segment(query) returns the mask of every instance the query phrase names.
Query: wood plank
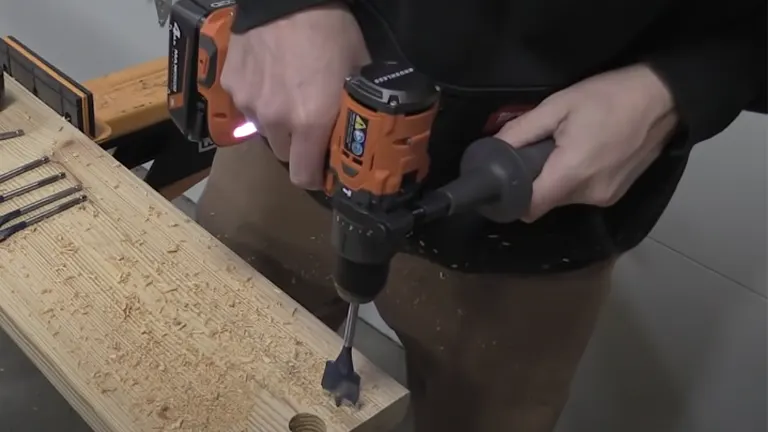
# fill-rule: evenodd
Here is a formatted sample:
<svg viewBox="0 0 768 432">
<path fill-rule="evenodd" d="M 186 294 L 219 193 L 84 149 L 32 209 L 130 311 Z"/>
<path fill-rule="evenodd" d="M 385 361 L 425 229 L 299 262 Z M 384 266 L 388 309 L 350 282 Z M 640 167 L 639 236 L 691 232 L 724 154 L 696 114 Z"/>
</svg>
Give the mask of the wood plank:
<svg viewBox="0 0 768 432">
<path fill-rule="evenodd" d="M 338 353 L 341 341 L 333 332 L 106 153 L 24 90 L 19 84 L 7 78 L 9 106 L 0 113 L 0 129 L 25 128 L 26 136 L 0 143 L 0 173 L 42 155 L 51 155 L 53 163 L 0 187 L 8 189 L 62 169 L 69 175 L 66 181 L 0 205 L 1 214 L 78 181 L 91 199 L 80 207 L 45 222 L 0 244 L 0 324 L 96 431 L 208 430 L 215 431 L 287 431 L 297 414 L 315 415 L 326 426 L 313 429 L 313 421 L 304 421 L 304 432 L 367 430 L 388 430 L 405 415 L 408 392 L 357 352 L 355 360 L 364 382 L 361 406 L 337 408 L 319 386 L 324 362 Z"/>
<path fill-rule="evenodd" d="M 112 139 L 147 127 L 169 118 L 166 102 L 167 58 L 158 59 L 128 68 L 85 82 L 84 86 L 94 94 L 94 108 L 97 122 L 107 125 L 110 130 L 106 136 L 99 136 L 100 140 Z"/>
</svg>

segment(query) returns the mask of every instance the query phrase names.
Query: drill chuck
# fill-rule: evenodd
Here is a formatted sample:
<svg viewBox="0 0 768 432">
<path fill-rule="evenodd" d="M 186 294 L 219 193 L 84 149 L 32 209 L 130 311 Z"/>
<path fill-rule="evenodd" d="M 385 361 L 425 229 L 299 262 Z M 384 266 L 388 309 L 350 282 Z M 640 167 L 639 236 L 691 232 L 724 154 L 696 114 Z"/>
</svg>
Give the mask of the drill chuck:
<svg viewBox="0 0 768 432">
<path fill-rule="evenodd" d="M 338 294 L 347 302 L 361 304 L 367 303 L 373 301 L 384 288 L 387 282 L 390 265 L 390 259 L 379 263 L 368 264 L 356 262 L 338 255 L 335 269 L 334 280 Z"/>
<path fill-rule="evenodd" d="M 400 243 L 412 226 L 413 219 L 408 211 L 403 210 L 390 212 L 372 212 L 347 201 L 336 201 L 334 206 L 331 242 L 337 255 L 334 277 L 336 287 L 341 297 L 348 301 L 363 303 L 371 302 L 385 287 L 389 270 L 389 263 L 399 248 Z"/>
</svg>

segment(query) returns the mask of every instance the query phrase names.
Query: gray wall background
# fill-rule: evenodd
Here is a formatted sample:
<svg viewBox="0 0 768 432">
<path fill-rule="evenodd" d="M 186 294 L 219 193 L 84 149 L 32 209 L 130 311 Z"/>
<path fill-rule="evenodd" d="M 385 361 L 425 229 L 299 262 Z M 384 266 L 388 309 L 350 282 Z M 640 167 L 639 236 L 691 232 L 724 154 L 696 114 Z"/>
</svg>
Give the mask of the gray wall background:
<svg viewBox="0 0 768 432">
<path fill-rule="evenodd" d="M 766 432 L 767 379 L 766 368 L 766 193 L 766 117 L 745 113 L 723 133 L 697 147 L 675 199 L 649 239 L 621 260 L 615 276 L 615 287 L 575 381 L 571 399 L 560 423 L 559 432 L 602 431 L 633 432 Z M 77 80 L 85 80 L 166 54 L 166 30 L 158 28 L 153 5 L 147 0 L 0 0 L 0 35 L 14 35 Z M 366 310 L 365 318 L 386 333 L 391 334 L 372 308 Z M 187 194 L 193 199 L 198 198 L 202 183 Z"/>
</svg>

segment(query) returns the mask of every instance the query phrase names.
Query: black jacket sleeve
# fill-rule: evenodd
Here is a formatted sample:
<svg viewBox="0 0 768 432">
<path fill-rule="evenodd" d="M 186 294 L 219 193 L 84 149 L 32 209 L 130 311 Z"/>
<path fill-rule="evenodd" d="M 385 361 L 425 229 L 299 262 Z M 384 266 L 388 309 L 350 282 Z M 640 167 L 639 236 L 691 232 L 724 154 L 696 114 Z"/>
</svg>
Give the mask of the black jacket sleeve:
<svg viewBox="0 0 768 432">
<path fill-rule="evenodd" d="M 333 0 L 236 0 L 236 10 L 235 17 L 232 28 L 232 33 L 239 34 L 302 10 L 321 5 L 338 2 Z"/>
<path fill-rule="evenodd" d="M 766 0 L 729 0 L 729 2 L 697 2 L 699 6 L 691 8 L 685 14 L 680 16 L 678 37 L 672 43 L 653 52 L 647 59 L 651 67 L 667 85 L 673 96 L 681 121 L 680 140 L 676 140 L 682 150 L 717 134 L 727 127 L 743 110 L 766 112 L 766 25 Z"/>
</svg>

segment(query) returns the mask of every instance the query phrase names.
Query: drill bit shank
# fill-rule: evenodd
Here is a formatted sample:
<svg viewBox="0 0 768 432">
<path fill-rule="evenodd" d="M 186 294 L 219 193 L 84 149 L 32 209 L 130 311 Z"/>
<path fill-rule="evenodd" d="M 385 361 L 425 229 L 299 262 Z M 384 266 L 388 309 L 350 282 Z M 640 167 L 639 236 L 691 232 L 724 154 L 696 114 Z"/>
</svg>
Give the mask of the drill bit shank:
<svg viewBox="0 0 768 432">
<path fill-rule="evenodd" d="M 38 189 L 62 179 L 65 178 L 66 174 L 61 172 L 51 176 L 41 179 L 18 188 L 4 194 L 0 194 L 0 204 L 11 199 Z"/>
<path fill-rule="evenodd" d="M 1 141 L 14 138 L 19 137 L 24 135 L 24 130 L 20 129 L 4 132 L 0 132 L 0 141 Z"/>
<path fill-rule="evenodd" d="M 3 229 L 0 229 L 0 243 L 5 241 L 15 234 L 40 222 L 65 211 L 87 200 L 87 195 L 81 195 L 58 205 L 36 215 Z"/>
<path fill-rule="evenodd" d="M 0 174 L 0 183 L 3 183 L 12 179 L 18 176 L 28 172 L 49 162 L 51 158 L 44 156 L 40 158 L 29 162 L 19 167 L 2 174 Z"/>
<path fill-rule="evenodd" d="M 359 303 L 355 302 L 351 302 L 349 305 L 346 323 L 345 322 L 344 339 L 344 347 L 352 347 L 356 331 L 356 326 L 359 313 Z"/>
<path fill-rule="evenodd" d="M 82 185 L 76 185 L 43 198 L 32 203 L 11 211 L 0 216 L 0 228 L 11 221 L 48 205 L 82 190 Z"/>
</svg>

